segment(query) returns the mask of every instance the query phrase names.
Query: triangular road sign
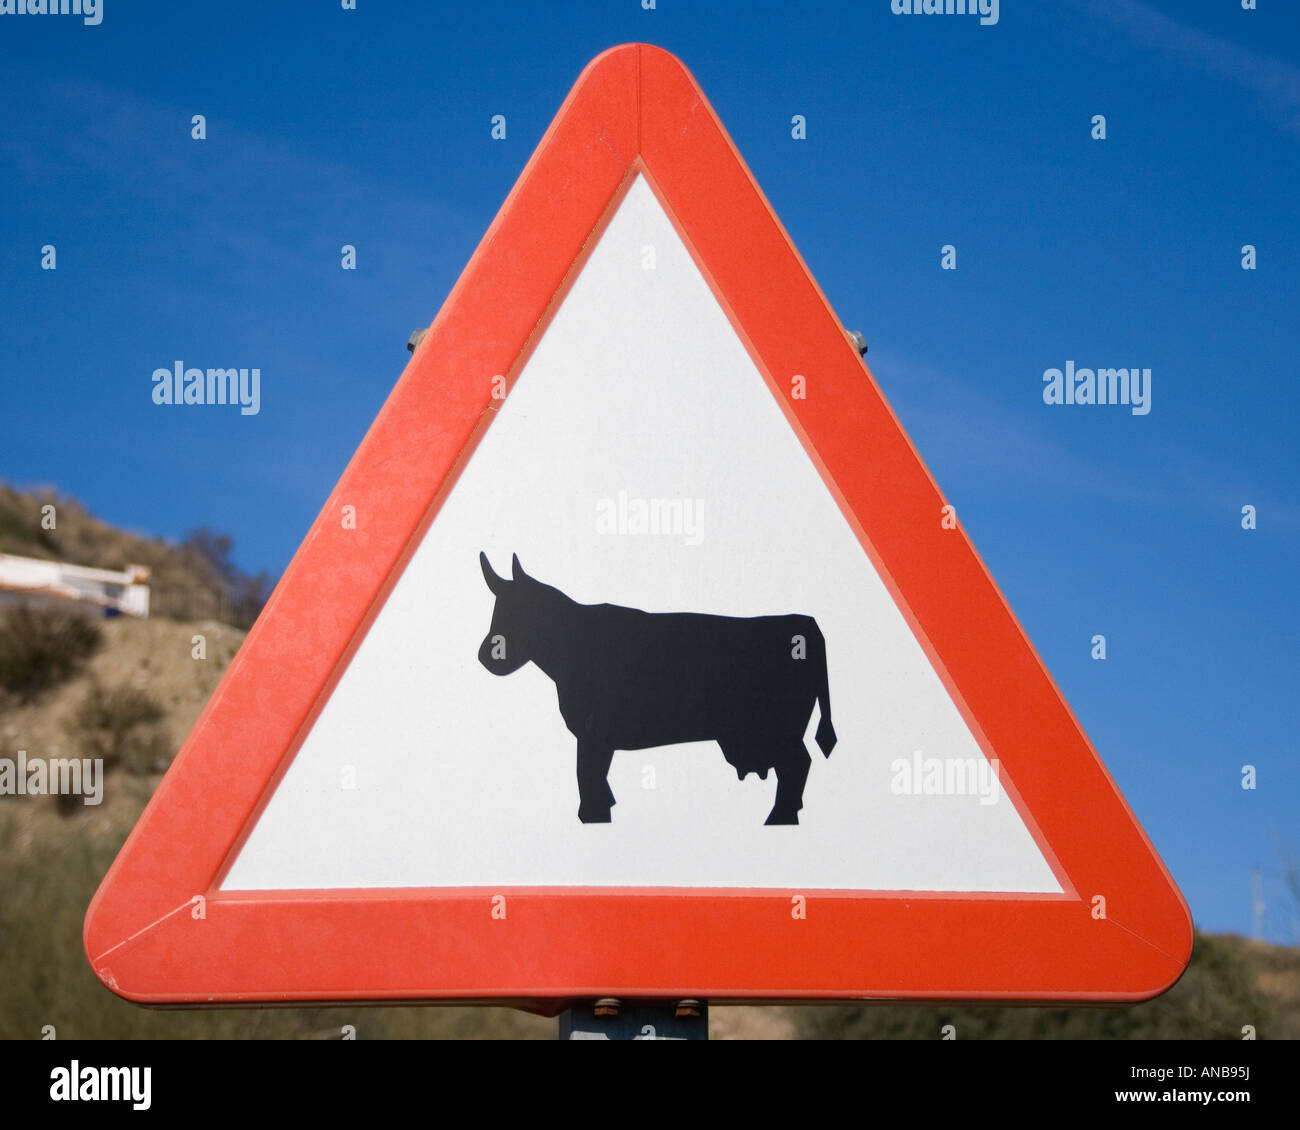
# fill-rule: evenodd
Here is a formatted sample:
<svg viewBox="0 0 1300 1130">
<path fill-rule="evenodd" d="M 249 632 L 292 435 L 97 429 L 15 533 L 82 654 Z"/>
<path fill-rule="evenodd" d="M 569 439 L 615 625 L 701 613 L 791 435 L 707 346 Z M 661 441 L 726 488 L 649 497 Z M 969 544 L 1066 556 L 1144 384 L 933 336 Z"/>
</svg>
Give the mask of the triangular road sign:
<svg viewBox="0 0 1300 1130">
<path fill-rule="evenodd" d="M 1139 1000 L 1168 988 L 1187 965 L 1192 926 L 1183 900 L 691 76 L 673 56 L 630 44 L 589 64 L 443 307 L 96 896 L 86 918 L 85 947 L 98 977 L 137 1002 L 499 1000 L 552 1012 L 579 998 L 831 999 L 880 998 Z"/>
</svg>

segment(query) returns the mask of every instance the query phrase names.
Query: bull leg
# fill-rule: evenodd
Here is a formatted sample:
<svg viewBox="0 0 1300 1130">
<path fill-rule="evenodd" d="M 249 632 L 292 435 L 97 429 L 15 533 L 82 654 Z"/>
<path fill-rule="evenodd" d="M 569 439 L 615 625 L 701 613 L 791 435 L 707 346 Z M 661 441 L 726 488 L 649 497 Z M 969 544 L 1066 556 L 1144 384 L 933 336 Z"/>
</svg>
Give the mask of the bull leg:
<svg viewBox="0 0 1300 1130">
<path fill-rule="evenodd" d="M 577 774 L 580 798 L 579 818 L 582 823 L 607 823 L 611 821 L 611 808 L 616 801 L 606 779 L 612 762 L 613 750 L 580 739 L 577 748 Z"/>
<path fill-rule="evenodd" d="M 802 806 L 803 793 L 811 762 L 810 756 L 801 745 L 796 753 L 791 754 L 776 765 L 777 788 L 774 806 L 765 823 L 769 825 L 798 825 L 798 814 Z"/>
</svg>

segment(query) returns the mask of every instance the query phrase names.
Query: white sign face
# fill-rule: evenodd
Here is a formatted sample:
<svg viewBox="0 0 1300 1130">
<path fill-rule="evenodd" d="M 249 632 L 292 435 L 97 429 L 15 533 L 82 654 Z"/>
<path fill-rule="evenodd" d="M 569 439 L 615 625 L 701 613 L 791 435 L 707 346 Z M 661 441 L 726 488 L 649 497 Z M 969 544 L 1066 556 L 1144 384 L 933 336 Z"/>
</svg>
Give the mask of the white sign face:
<svg viewBox="0 0 1300 1130">
<path fill-rule="evenodd" d="M 223 883 L 223 890 L 518 886 L 685 887 L 1060 893 L 1060 886 L 955 704 L 651 189 L 639 178 L 625 197 L 276 788 Z M 771 671 L 795 671 L 817 688 L 822 657 L 805 619 L 771 621 L 667 617 L 680 612 L 715 618 L 808 617 L 824 640 L 825 697 L 773 694 Z M 577 742 L 574 729 L 616 744 L 605 779 L 590 747 L 580 798 Z M 816 738 L 827 713 L 837 739 L 825 757 Z M 801 796 L 794 780 L 800 757 L 812 757 Z M 499 578 L 495 595 L 479 562 L 483 552 Z M 774 753 L 763 744 L 780 731 L 795 735 Z M 570 603 L 639 609 L 641 614 L 581 609 Z M 629 668 L 642 674 L 632 690 L 618 681 Z M 593 644 L 592 623 L 606 625 L 605 643 Z M 511 580 L 514 554 L 528 576 Z"/>
</svg>

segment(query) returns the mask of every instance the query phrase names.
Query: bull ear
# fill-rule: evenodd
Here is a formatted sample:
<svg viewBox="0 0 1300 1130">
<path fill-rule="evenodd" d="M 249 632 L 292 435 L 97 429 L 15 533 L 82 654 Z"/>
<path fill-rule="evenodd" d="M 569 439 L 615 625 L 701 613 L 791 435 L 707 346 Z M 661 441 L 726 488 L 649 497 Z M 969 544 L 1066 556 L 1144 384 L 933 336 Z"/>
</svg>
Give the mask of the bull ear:
<svg viewBox="0 0 1300 1130">
<path fill-rule="evenodd" d="M 517 554 L 512 556 L 512 578 L 517 581 L 527 576 L 520 563 Z"/>
<path fill-rule="evenodd" d="M 480 552 L 480 562 L 485 580 L 489 588 L 494 594 L 499 595 L 507 583 L 504 579 L 495 574 L 484 552 Z"/>
</svg>

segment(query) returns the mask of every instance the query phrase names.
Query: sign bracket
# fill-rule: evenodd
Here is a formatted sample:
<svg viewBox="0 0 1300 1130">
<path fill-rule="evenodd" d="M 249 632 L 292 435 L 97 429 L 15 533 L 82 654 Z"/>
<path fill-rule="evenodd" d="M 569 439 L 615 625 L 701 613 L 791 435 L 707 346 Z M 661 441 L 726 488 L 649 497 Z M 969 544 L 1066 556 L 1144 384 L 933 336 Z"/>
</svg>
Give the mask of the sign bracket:
<svg viewBox="0 0 1300 1130">
<path fill-rule="evenodd" d="M 567 1040 L 708 1040 L 708 1002 L 694 1000 L 684 1000 L 673 1003 L 638 1001 L 625 1002 L 612 998 L 601 998 L 593 1001 L 583 1001 L 564 1010 L 559 1017 L 558 1039 Z"/>
</svg>

